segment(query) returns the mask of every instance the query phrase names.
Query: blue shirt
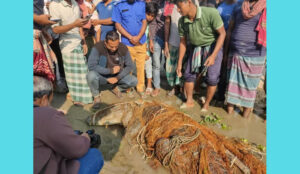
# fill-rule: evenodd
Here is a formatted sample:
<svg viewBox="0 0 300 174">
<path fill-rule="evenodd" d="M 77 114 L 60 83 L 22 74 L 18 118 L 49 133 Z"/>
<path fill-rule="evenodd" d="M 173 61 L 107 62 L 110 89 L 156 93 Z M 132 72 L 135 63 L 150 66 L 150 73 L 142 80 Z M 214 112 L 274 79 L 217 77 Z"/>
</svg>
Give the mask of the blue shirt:
<svg viewBox="0 0 300 174">
<path fill-rule="evenodd" d="M 136 1 L 136 2 L 132 4 L 128 4 L 126 0 L 122 0 L 121 2 L 116 5 L 113 9 L 112 20 L 113 21 L 122 25 L 122 26 L 129 34 L 133 36 L 137 36 L 139 33 L 141 29 L 142 25 L 142 21 L 146 19 L 145 6 L 145 2 L 143 1 Z M 127 38 L 122 35 L 121 39 L 122 43 L 123 43 L 128 46 L 134 46 Z M 139 43 L 144 44 L 146 40 L 146 36 L 145 33 L 141 38 Z"/>
<path fill-rule="evenodd" d="M 223 21 L 225 30 L 227 30 L 229 25 L 230 20 L 233 12 L 233 10 L 235 7 L 237 3 L 229 4 L 226 3 L 226 2 L 222 2 L 224 3 L 221 3 L 217 9 L 218 10 Z M 237 0 L 238 3 L 241 0 Z"/>
<path fill-rule="evenodd" d="M 106 7 L 104 2 L 100 2 L 96 7 L 98 14 L 99 19 L 104 19 L 111 18 L 112 16 L 112 12 L 114 7 L 116 3 L 116 0 L 112 0 Z M 108 32 L 112 30 L 116 30 L 114 24 L 110 25 L 101 25 L 101 40 L 105 40 L 105 39 L 107 32 Z"/>
</svg>

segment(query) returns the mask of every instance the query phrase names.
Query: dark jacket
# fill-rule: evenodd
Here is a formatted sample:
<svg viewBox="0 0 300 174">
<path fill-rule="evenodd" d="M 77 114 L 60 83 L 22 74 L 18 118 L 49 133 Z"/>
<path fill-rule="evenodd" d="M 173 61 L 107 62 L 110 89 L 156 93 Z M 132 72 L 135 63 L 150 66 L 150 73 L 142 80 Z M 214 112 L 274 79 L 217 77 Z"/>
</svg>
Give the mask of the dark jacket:
<svg viewBox="0 0 300 174">
<path fill-rule="evenodd" d="M 90 144 L 89 140 L 85 137 L 78 135 L 76 135 L 71 127 L 68 123 L 63 113 L 49 107 L 35 107 L 34 110 L 34 174 L 38 174 L 42 171 L 46 174 L 71 174 L 78 173 L 79 168 L 80 164 L 76 159 L 77 159 L 85 155 L 88 151 Z"/>
<path fill-rule="evenodd" d="M 97 72 L 102 75 L 111 75 L 112 73 L 112 69 L 107 66 L 109 55 L 108 51 L 104 44 L 104 41 L 100 41 L 93 47 L 89 56 L 88 61 L 88 67 L 89 71 L 93 71 Z M 134 69 L 134 65 L 127 47 L 122 43 L 120 43 L 116 54 L 118 55 L 119 59 L 120 72 L 115 77 L 119 80 L 121 79 L 130 73 Z"/>
</svg>

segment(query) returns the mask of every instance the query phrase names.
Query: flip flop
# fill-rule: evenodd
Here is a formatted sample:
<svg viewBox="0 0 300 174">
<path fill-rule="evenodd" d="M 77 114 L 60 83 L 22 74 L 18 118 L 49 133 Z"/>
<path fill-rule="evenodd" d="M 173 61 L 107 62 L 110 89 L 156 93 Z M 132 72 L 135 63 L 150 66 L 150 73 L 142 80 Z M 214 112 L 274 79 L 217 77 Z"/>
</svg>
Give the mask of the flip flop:
<svg viewBox="0 0 300 174">
<path fill-rule="evenodd" d="M 153 88 L 151 88 L 147 87 L 145 93 L 146 95 L 150 95 L 153 91 Z"/>
<path fill-rule="evenodd" d="M 203 108 L 199 111 L 202 112 L 208 112 L 208 110 L 204 108 Z"/>
</svg>

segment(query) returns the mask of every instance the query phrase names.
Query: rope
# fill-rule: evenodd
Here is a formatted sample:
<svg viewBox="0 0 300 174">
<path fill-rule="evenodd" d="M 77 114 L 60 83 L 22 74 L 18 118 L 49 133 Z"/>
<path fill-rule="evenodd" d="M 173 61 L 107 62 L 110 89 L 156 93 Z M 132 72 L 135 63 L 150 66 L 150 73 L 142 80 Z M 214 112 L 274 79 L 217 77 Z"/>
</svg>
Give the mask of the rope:
<svg viewBox="0 0 300 174">
<path fill-rule="evenodd" d="M 182 136 L 175 136 L 171 138 L 170 143 L 171 151 L 164 157 L 163 162 L 163 166 L 168 167 L 172 161 L 173 160 L 174 152 L 177 148 L 184 144 L 187 144 L 195 140 L 200 134 L 200 130 L 198 129 L 197 129 L 195 134 L 194 135 L 190 137 Z"/>
</svg>

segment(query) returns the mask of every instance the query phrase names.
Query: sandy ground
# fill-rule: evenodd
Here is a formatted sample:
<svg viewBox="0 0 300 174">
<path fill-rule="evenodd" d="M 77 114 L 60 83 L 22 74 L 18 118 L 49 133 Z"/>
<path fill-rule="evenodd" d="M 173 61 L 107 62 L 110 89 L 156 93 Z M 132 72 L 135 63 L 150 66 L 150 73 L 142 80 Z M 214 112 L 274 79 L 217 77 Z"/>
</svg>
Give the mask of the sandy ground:
<svg viewBox="0 0 300 174">
<path fill-rule="evenodd" d="M 71 101 L 66 99 L 65 94 L 61 94 L 55 93 L 53 103 L 52 101 L 52 106 L 66 112 L 66 116 L 74 129 L 85 131 L 89 129 L 95 129 L 96 133 L 100 134 L 103 142 L 99 148 L 103 154 L 105 161 L 104 167 L 99 174 L 117 174 L 121 173 L 128 174 L 140 174 L 169 173 L 166 169 L 160 167 L 156 169 L 152 169 L 142 157 L 136 148 L 129 147 L 126 141 L 123 137 L 125 131 L 123 127 L 119 125 L 107 127 L 88 126 L 85 121 L 88 116 L 93 114 L 94 112 L 91 108 L 91 104 L 84 107 L 73 106 Z M 188 114 L 197 121 L 200 121 L 202 116 L 213 112 L 221 116 L 223 122 L 232 128 L 229 130 L 224 130 L 215 126 L 210 126 L 215 131 L 228 137 L 246 138 L 250 142 L 266 146 L 266 125 L 264 121 L 266 113 L 264 109 L 265 105 L 265 92 L 260 88 L 258 91 L 257 100 L 255 105 L 254 112 L 249 120 L 242 118 L 240 114 L 240 110 L 236 109 L 234 115 L 228 115 L 222 106 L 216 107 L 216 102 L 211 102 L 215 106 L 211 106 L 208 113 L 201 113 L 200 111 L 201 107 L 198 102 L 193 109 L 180 110 Z M 146 100 L 157 100 L 178 108 L 182 102 L 177 96 L 168 97 L 166 89 L 169 87 L 165 84 L 166 80 L 162 80 L 162 88 L 160 95 L 154 98 L 149 96 Z M 102 96 L 103 103 L 102 108 L 110 104 L 120 102 L 138 99 L 138 96 L 135 92 L 135 98 L 131 99 L 126 96 L 126 93 L 122 101 L 109 91 L 103 91 Z M 201 96 L 194 96 L 196 100 Z"/>
</svg>

